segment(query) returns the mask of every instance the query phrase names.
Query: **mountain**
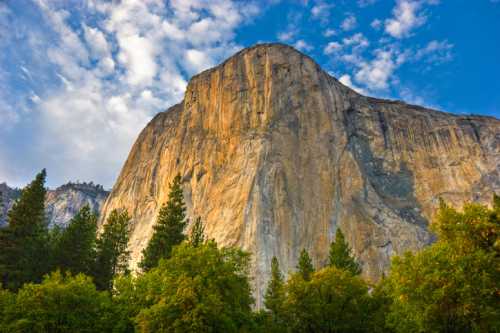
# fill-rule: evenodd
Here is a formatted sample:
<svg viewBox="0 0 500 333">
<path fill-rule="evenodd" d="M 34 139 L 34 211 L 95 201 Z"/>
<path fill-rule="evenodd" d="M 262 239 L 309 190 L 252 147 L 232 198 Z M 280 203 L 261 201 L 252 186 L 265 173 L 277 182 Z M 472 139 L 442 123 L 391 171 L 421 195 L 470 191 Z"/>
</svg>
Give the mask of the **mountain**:
<svg viewBox="0 0 500 333">
<path fill-rule="evenodd" d="M 22 190 L 18 189 L 9 187 L 6 183 L 0 183 L 0 227 L 5 225 L 6 221 L 7 213 L 16 199 L 20 196 Z"/>
<path fill-rule="evenodd" d="M 83 207 L 88 204 L 91 209 L 96 213 L 100 213 L 102 205 L 109 194 L 101 185 L 95 185 L 92 183 L 68 183 L 57 188 L 57 189 L 48 191 L 46 199 L 46 206 L 47 216 L 50 222 L 50 223 L 62 226 L 65 226 L 74 215 Z"/>
<path fill-rule="evenodd" d="M 88 204 L 94 212 L 99 213 L 104 201 L 108 197 L 109 192 L 103 189 L 102 185 L 95 185 L 92 183 L 69 183 L 52 190 L 48 190 L 46 198 L 46 207 L 47 217 L 51 225 L 65 226 L 69 221 L 84 205 Z M 0 183 L 0 190 L 4 202 L 3 209 L 3 214 L 0 215 L 0 226 L 6 224 L 7 211 L 11 208 L 14 202 L 21 195 L 21 190 L 10 188 L 6 183 Z"/>
<path fill-rule="evenodd" d="M 158 210 L 167 199 L 169 184 L 177 173 L 181 175 L 190 218 L 202 217 L 207 235 L 222 245 L 236 245 L 253 253 L 252 273 L 257 303 L 261 304 L 269 274 L 271 258 L 276 255 L 284 272 L 294 271 L 301 248 L 309 250 L 316 267 L 326 264 L 329 246 L 337 229 L 341 228 L 363 268 L 363 276 L 375 281 L 387 270 L 391 256 L 423 247 L 434 240 L 428 228 L 441 198 L 455 206 L 469 200 L 489 203 L 492 193 L 500 191 L 500 120 L 489 117 L 456 115 L 394 101 L 365 97 L 345 86 L 320 68 L 312 59 L 289 46 L 277 44 L 261 44 L 241 51 L 218 66 L 193 77 L 190 81 L 183 101 L 164 112 L 157 114 L 139 135 L 103 208 L 101 223 L 113 208 L 126 208 L 133 218 L 130 246 L 134 268 L 150 237 Z"/>
</svg>

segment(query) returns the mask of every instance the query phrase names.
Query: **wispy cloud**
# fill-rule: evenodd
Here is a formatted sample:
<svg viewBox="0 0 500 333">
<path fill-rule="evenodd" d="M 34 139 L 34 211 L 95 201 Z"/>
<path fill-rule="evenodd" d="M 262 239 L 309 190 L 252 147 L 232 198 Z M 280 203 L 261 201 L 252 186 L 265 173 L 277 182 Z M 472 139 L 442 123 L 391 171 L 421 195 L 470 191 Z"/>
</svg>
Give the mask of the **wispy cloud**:
<svg viewBox="0 0 500 333">
<path fill-rule="evenodd" d="M 32 138 L 37 144 L 22 152 L 44 162 L 34 168 L 47 167 L 54 183 L 78 179 L 91 179 L 110 187 L 138 133 L 154 114 L 181 100 L 189 76 L 213 65 L 242 47 L 234 42 L 236 28 L 248 22 L 259 12 L 254 2 L 235 2 L 228 0 L 196 0 L 188 1 L 174 0 L 170 2 L 124 0 L 120 2 L 93 1 L 75 13 L 70 3 L 35 0 L 42 23 L 47 27 L 41 36 L 27 29 L 19 39 L 37 41 L 32 47 L 37 56 L 41 55 L 49 67 L 45 69 L 38 68 L 36 75 L 46 75 L 40 71 L 56 73 L 54 84 L 39 88 L 36 92 L 26 92 L 26 101 L 35 112 L 37 129 Z M 7 103 L 0 101 L 0 122 L 15 122 L 20 113 Z M 6 165 L 1 168 L 3 179 L 19 179 L 19 167 Z M 3 146 L 1 156 L 13 155 L 13 151 Z M 8 7 L 0 6 L 2 11 L 8 11 Z M 31 58 L 22 60 L 31 62 Z"/>
</svg>

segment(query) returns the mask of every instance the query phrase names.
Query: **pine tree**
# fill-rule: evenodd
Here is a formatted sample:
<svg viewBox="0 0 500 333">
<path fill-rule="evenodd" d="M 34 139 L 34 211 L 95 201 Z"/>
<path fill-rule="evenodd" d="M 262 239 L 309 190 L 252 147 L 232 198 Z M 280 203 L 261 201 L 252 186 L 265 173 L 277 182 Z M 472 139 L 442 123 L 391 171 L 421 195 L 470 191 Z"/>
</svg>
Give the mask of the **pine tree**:
<svg viewBox="0 0 500 333">
<path fill-rule="evenodd" d="M 8 222 L 8 226 L 0 230 L 0 274 L 3 285 L 11 289 L 16 290 L 27 282 L 40 282 L 44 274 L 48 273 L 50 261 L 48 254 L 48 227 L 45 212 L 45 200 L 46 190 L 44 186 L 46 177 L 46 172 L 44 168 L 30 184 L 23 189 L 20 197 L 14 204 L 7 216 Z"/>
<path fill-rule="evenodd" d="M 185 238 L 183 231 L 187 223 L 186 218 L 186 209 L 181 184 L 181 176 L 177 175 L 174 179 L 171 185 L 168 200 L 160 209 L 156 224 L 153 229 L 153 234 L 147 246 L 143 252 L 143 258 L 139 266 L 145 273 L 158 265 L 160 259 L 171 257 L 172 248 L 176 245 L 180 244 Z"/>
<path fill-rule="evenodd" d="M 127 269 L 130 256 L 130 252 L 127 250 L 129 238 L 129 226 L 130 218 L 127 211 L 114 209 L 110 214 L 103 228 L 103 232 L 99 237 L 97 241 L 96 265 L 94 271 L 94 277 L 97 288 L 103 290 L 111 290 L 114 277 L 119 274 L 128 273 Z"/>
<path fill-rule="evenodd" d="M 74 274 L 82 273 L 87 274 L 91 274 L 96 254 L 96 240 L 97 216 L 93 213 L 88 205 L 85 205 L 71 220 L 67 227 L 63 230 L 58 238 L 54 255 L 56 267 L 64 271 L 69 271 Z"/>
<path fill-rule="evenodd" d="M 361 269 L 355 258 L 351 256 L 351 249 L 346 241 L 344 236 L 341 230 L 338 228 L 335 237 L 335 241 L 331 243 L 330 247 L 329 258 L 329 265 L 340 269 L 344 269 L 350 272 L 354 275 L 357 275 L 361 273 Z"/>
<path fill-rule="evenodd" d="M 195 222 L 191 230 L 190 237 L 189 241 L 192 246 L 196 247 L 204 243 L 205 239 L 204 232 L 204 227 L 200 217 L 198 217 Z"/>
<path fill-rule="evenodd" d="M 273 257 L 271 263 L 271 278 L 267 287 L 264 300 L 264 305 L 270 312 L 274 322 L 277 322 L 280 316 L 285 296 L 284 289 L 284 279 L 279 267 L 279 263 L 276 257 Z"/>
<path fill-rule="evenodd" d="M 305 281 L 309 281 L 313 272 L 314 272 L 314 269 L 311 258 L 309 256 L 308 252 L 304 249 L 303 249 L 300 254 L 299 261 L 297 267 L 297 269 L 299 273 Z"/>
</svg>

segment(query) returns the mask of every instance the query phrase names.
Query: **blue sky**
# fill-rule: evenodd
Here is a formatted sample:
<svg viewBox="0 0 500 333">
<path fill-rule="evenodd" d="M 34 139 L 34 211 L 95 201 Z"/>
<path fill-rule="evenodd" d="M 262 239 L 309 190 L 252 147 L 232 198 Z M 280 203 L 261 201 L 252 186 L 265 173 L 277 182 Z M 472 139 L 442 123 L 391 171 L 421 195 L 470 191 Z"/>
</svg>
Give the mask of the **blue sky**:
<svg viewBox="0 0 500 333">
<path fill-rule="evenodd" d="M 111 187 L 138 133 L 155 114 L 180 101 L 189 78 L 200 71 L 216 64 L 240 49 L 261 42 L 283 42 L 294 46 L 312 57 L 325 69 L 345 84 L 367 95 L 401 100 L 459 114 L 478 114 L 500 117 L 500 0 L 353 0 L 349 1 L 297 0 L 251 0 L 243 1 L 221 0 L 127 0 L 119 1 L 89 0 L 5 0 L 0 2 L 0 181 L 21 187 L 43 167 L 48 169 L 49 185 L 53 187 L 71 180 L 92 181 Z"/>
</svg>

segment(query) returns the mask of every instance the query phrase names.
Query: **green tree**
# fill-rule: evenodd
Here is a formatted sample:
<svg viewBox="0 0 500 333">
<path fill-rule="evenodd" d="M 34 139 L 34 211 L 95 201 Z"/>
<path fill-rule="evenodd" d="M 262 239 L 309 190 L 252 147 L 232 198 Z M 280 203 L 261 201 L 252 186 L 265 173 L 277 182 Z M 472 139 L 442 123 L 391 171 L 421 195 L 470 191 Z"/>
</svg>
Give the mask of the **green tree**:
<svg viewBox="0 0 500 333">
<path fill-rule="evenodd" d="M 129 309 L 135 309 L 138 313 L 129 312 L 129 317 L 135 317 L 137 332 L 247 332 L 251 324 L 252 315 L 251 306 L 253 301 L 248 276 L 249 255 L 239 249 L 227 248 L 219 249 L 214 241 L 210 241 L 195 247 L 186 242 L 175 247 L 170 258 L 160 262 L 159 266 L 139 276 L 132 287 L 128 281 L 117 283 L 117 299 L 123 298 L 126 303 L 134 303 L 139 305 L 134 307 L 129 305 Z M 133 297 L 134 291 L 140 296 Z"/>
<path fill-rule="evenodd" d="M 270 322 L 267 328 L 268 332 L 284 332 L 285 324 L 283 318 L 283 307 L 285 299 L 285 294 L 284 279 L 279 267 L 279 263 L 276 257 L 273 257 L 271 263 L 271 276 L 264 298 L 264 305 L 269 312 Z"/>
<path fill-rule="evenodd" d="M 48 227 L 45 214 L 45 200 L 46 190 L 44 186 L 46 177 L 46 173 L 43 169 L 30 184 L 23 189 L 20 198 L 16 201 L 11 209 L 8 213 L 8 225 L 4 228 L 0 229 L 0 275 L 4 286 L 10 289 L 16 290 L 27 282 L 36 282 L 41 280 L 44 274 L 48 272 L 50 264 L 50 259 L 48 255 Z"/>
<path fill-rule="evenodd" d="M 56 267 L 64 271 L 69 271 L 75 274 L 82 273 L 87 274 L 91 274 L 96 257 L 96 244 L 97 216 L 93 213 L 88 205 L 85 205 L 71 220 L 66 228 L 61 231 L 60 235 L 57 236 L 57 243 L 55 247 L 54 259 Z"/>
<path fill-rule="evenodd" d="M 494 200 L 493 209 L 477 204 L 465 204 L 462 211 L 460 212 L 442 203 L 437 218 L 431 225 L 438 237 L 438 242 L 415 254 L 407 253 L 403 256 L 393 258 L 391 273 L 388 278 L 389 292 L 393 302 L 387 323 L 397 332 L 495 332 L 500 331 L 500 319 L 498 315 L 500 307 L 500 257 L 497 245 L 500 234 L 500 206 Z"/>
<path fill-rule="evenodd" d="M 190 242 L 192 246 L 196 247 L 204 243 L 205 242 L 204 227 L 200 217 L 198 217 L 195 222 L 191 230 L 189 241 Z"/>
<path fill-rule="evenodd" d="M 181 243 L 185 238 L 183 232 L 187 223 L 186 218 L 186 209 L 181 184 L 181 176 L 177 175 L 174 179 L 171 185 L 168 200 L 162 207 L 159 212 L 156 224 L 153 228 L 153 234 L 146 248 L 144 249 L 142 261 L 139 263 L 139 267 L 145 272 L 157 266 L 161 258 L 169 258 L 173 247 Z"/>
<path fill-rule="evenodd" d="M 338 228 L 335 237 L 335 241 L 332 242 L 330 246 L 329 257 L 329 265 L 340 269 L 344 269 L 350 272 L 354 275 L 357 275 L 361 273 L 361 269 L 359 265 L 351 254 L 351 249 L 346 241 L 342 231 Z"/>
<path fill-rule="evenodd" d="M 96 265 L 94 269 L 94 275 L 96 286 L 102 290 L 111 290 L 114 277 L 119 274 L 128 273 L 127 269 L 130 256 L 130 252 L 127 250 L 129 238 L 129 228 L 130 218 L 126 210 L 118 210 L 114 209 L 110 214 L 97 241 L 96 261 Z"/>
<path fill-rule="evenodd" d="M 306 281 L 310 280 L 311 275 L 314 271 L 314 267 L 313 266 L 312 261 L 306 249 L 302 249 L 302 250 L 299 257 L 299 261 L 297 267 L 297 269 L 301 277 Z"/>
<path fill-rule="evenodd" d="M 110 297 L 107 292 L 98 292 L 89 277 L 83 275 L 71 276 L 55 272 L 45 278 L 41 284 L 25 284 L 16 295 L 7 296 L 7 302 L 4 306 L 3 315 L 0 319 L 0 332 L 49 332 L 53 333 L 64 332 L 110 332 L 114 323 Z M 0 296 L 0 301 L 4 297 Z"/>
<path fill-rule="evenodd" d="M 294 274 L 287 283 L 287 296 L 284 310 L 288 317 L 287 322 L 288 332 L 308 332 L 315 333 L 344 332 L 370 332 L 370 299 L 366 283 L 359 277 L 354 275 L 347 271 L 333 267 L 326 267 L 312 274 L 309 281 L 304 280 L 299 274 Z"/>
</svg>

